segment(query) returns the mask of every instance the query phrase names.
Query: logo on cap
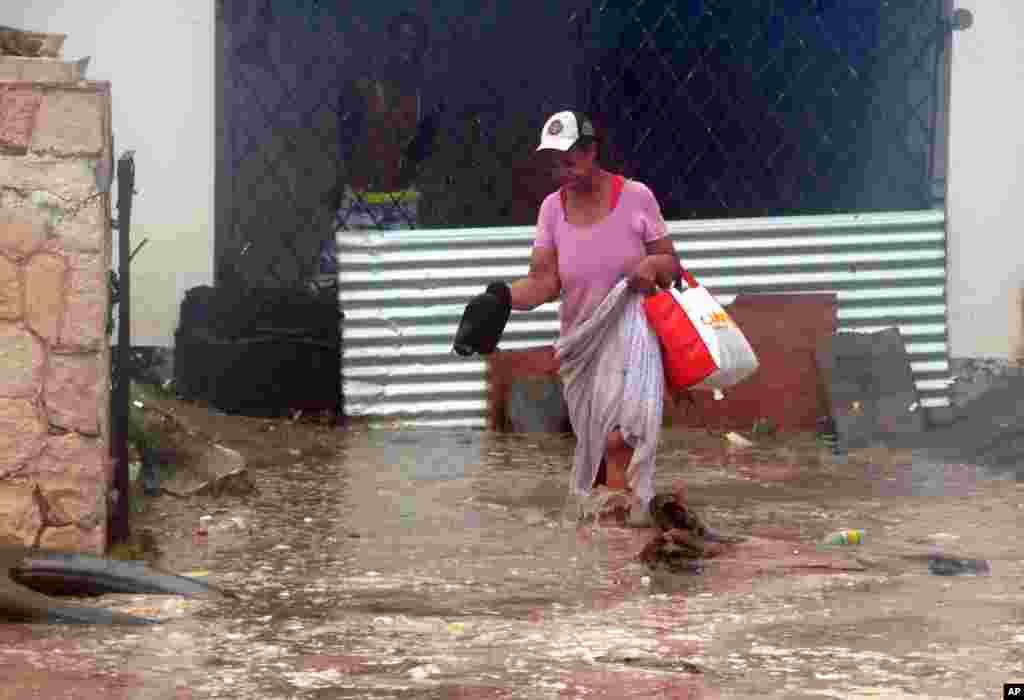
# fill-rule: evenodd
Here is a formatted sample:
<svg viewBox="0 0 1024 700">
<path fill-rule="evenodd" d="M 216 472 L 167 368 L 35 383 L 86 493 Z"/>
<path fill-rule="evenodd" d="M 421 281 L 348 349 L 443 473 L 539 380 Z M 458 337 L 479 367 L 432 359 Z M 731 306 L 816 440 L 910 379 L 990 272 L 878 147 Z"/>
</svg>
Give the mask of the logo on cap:
<svg viewBox="0 0 1024 700">
<path fill-rule="evenodd" d="M 560 120 L 556 119 L 549 125 L 547 133 L 552 136 L 555 136 L 559 134 L 563 131 L 563 124 Z"/>
</svg>

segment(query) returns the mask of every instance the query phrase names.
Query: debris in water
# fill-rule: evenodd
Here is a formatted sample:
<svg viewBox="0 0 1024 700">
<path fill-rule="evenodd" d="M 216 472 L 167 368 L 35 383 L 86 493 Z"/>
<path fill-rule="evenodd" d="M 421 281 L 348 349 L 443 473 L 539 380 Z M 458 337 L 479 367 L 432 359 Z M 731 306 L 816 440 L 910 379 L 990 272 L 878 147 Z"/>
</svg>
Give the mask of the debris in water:
<svg viewBox="0 0 1024 700">
<path fill-rule="evenodd" d="M 991 572 L 989 563 L 983 559 L 962 559 L 936 554 L 929 555 L 928 565 L 930 572 L 935 575 L 945 576 L 966 575 L 987 575 Z"/>
<path fill-rule="evenodd" d="M 865 536 L 865 531 L 861 529 L 854 529 L 852 530 L 842 530 L 831 534 L 826 537 L 824 543 L 830 545 L 858 545 L 863 543 Z"/>
<path fill-rule="evenodd" d="M 761 417 L 755 422 L 752 428 L 752 435 L 759 437 L 774 437 L 778 431 L 778 426 L 773 419 Z"/>
<path fill-rule="evenodd" d="M 731 444 L 738 447 L 752 447 L 754 443 L 741 435 L 733 431 L 731 431 L 724 434 L 725 439 Z"/>
</svg>

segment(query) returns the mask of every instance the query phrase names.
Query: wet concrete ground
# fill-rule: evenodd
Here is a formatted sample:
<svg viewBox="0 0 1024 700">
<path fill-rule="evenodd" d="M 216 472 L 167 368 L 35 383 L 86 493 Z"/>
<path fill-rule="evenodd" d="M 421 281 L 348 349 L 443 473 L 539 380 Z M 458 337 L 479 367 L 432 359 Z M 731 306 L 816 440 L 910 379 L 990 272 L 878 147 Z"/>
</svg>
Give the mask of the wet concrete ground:
<svg viewBox="0 0 1024 700">
<path fill-rule="evenodd" d="M 576 521 L 577 504 L 566 501 L 572 438 L 452 431 L 351 429 L 337 432 L 322 458 L 254 466 L 257 495 L 204 503 L 163 497 L 152 502 L 143 520 L 159 531 L 165 550 L 163 565 L 175 571 L 209 570 L 211 582 L 239 591 L 241 601 L 192 601 L 150 596 L 111 596 L 92 602 L 159 617 L 167 622 L 155 628 L 92 628 L 38 625 L 0 625 L 0 699 L 93 697 L 153 699 L 232 698 L 305 699 L 324 698 L 529 699 L 552 698 L 996 698 L 1005 682 L 1024 680 L 1024 485 L 1006 473 L 927 458 L 908 450 L 875 448 L 836 461 L 810 438 L 787 438 L 744 450 L 732 450 L 719 438 L 692 432 L 666 434 L 659 456 L 658 487 L 687 483 L 691 503 L 713 527 L 750 538 L 731 555 L 709 561 L 699 575 L 653 575 L 634 559 L 653 532 Z M 946 553 L 989 559 L 991 576 L 935 577 L 921 556 L 941 547 Z M 815 544 L 831 531 L 853 527 L 866 530 L 866 544 L 829 550 Z"/>
</svg>

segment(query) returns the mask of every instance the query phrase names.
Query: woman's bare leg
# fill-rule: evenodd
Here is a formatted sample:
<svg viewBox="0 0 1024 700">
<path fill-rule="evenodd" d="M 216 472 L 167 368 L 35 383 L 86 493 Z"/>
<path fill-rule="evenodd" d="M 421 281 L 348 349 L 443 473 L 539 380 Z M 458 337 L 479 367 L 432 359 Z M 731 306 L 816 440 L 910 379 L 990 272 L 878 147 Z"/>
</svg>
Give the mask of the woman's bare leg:
<svg viewBox="0 0 1024 700">
<path fill-rule="evenodd" d="M 627 470 L 633 456 L 634 448 L 627 444 L 620 430 L 616 429 L 609 435 L 606 448 L 607 482 L 607 487 L 611 490 L 627 490 Z"/>
</svg>

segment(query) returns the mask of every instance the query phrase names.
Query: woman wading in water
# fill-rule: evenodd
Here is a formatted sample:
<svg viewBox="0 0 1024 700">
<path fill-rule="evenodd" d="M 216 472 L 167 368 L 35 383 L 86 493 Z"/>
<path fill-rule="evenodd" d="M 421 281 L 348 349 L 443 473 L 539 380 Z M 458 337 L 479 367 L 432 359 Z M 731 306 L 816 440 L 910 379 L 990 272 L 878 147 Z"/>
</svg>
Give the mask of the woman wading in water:
<svg viewBox="0 0 1024 700">
<path fill-rule="evenodd" d="M 591 121 L 579 112 L 565 111 L 551 116 L 544 125 L 538 151 L 551 151 L 560 188 L 546 197 L 541 205 L 528 277 L 508 285 L 513 310 L 529 310 L 560 298 L 560 332 L 556 352 L 574 431 L 579 438 L 574 459 L 573 492 L 584 497 L 602 484 L 612 491 L 626 491 L 644 512 L 653 496 L 654 461 L 661 425 L 664 394 L 664 377 L 658 341 L 643 315 L 642 296 L 670 286 L 682 270 L 655 196 L 645 184 L 605 170 L 599 163 L 599 147 Z"/>
</svg>

